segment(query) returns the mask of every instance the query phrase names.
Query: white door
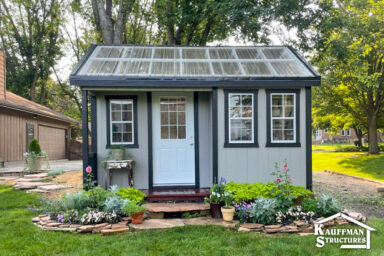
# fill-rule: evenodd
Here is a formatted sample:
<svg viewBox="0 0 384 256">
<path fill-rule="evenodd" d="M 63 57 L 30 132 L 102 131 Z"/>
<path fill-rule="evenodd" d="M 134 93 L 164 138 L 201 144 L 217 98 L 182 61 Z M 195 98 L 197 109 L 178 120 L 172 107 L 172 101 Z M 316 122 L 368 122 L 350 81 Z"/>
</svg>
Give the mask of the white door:
<svg viewBox="0 0 384 256">
<path fill-rule="evenodd" d="M 153 122 L 152 126 L 153 132 L 153 186 L 159 186 L 190 185 L 195 185 L 194 131 L 194 120 L 193 97 L 193 92 L 186 92 L 180 93 L 174 92 L 153 93 L 152 98 L 152 110 Z"/>
</svg>

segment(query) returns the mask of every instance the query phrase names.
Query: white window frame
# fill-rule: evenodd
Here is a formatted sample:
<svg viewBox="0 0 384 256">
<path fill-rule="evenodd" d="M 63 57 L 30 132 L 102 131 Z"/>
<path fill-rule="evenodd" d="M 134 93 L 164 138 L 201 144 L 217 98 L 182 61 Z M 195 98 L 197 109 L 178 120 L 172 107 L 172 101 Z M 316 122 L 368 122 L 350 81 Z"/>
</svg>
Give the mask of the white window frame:
<svg viewBox="0 0 384 256">
<path fill-rule="evenodd" d="M 255 130 L 254 123 L 254 99 L 255 101 L 254 93 L 241 93 L 229 92 L 228 95 L 228 142 L 231 144 L 251 143 L 254 143 L 255 140 L 254 135 L 254 128 Z M 252 102 L 251 104 L 252 110 L 252 116 L 250 117 L 231 117 L 231 109 L 230 102 L 231 96 L 235 96 L 234 95 L 244 96 L 245 95 L 249 96 L 249 94 L 252 98 Z M 231 120 L 248 120 L 251 119 L 251 140 L 232 140 L 231 135 Z"/>
<path fill-rule="evenodd" d="M 271 139 L 271 143 L 296 143 L 297 138 L 296 137 L 296 112 L 297 108 L 296 101 L 296 93 L 271 93 L 270 96 L 270 127 Z M 293 140 L 274 140 L 273 135 L 273 121 L 275 120 L 293 120 Z M 273 117 L 273 102 L 272 100 L 274 95 L 277 95 L 282 96 L 282 112 L 284 116 L 285 110 L 284 112 L 285 108 L 284 101 L 283 103 L 284 96 L 293 95 L 293 117 Z M 282 130 L 285 131 L 284 127 Z"/>
<path fill-rule="evenodd" d="M 351 129 L 347 129 L 349 130 L 341 130 L 341 136 L 351 136 Z"/>
<path fill-rule="evenodd" d="M 188 98 L 185 96 L 160 96 L 159 98 L 160 118 L 160 140 L 169 141 L 186 141 L 187 139 L 187 115 L 188 111 L 187 110 Z M 177 138 L 172 138 L 172 140 L 169 135 L 168 138 L 166 139 L 161 138 L 161 127 L 163 126 L 161 123 L 161 113 L 165 111 L 161 111 L 161 100 L 166 98 L 169 99 L 180 99 L 180 98 L 184 99 L 185 105 L 185 138 L 183 139 L 179 139 L 178 136 L 179 123 L 178 122 L 178 116 L 176 113 L 176 125 L 172 125 L 168 124 L 168 127 L 175 126 L 177 127 Z M 174 111 L 174 112 L 178 113 L 179 112 L 178 110 Z M 170 118 L 168 114 L 168 123 Z M 170 135 L 170 131 L 168 131 L 168 136 L 169 134 Z M 166 112 L 169 113 L 169 111 Z"/>
<path fill-rule="evenodd" d="M 118 100 L 110 100 L 109 105 L 110 116 L 109 114 L 110 121 L 110 144 L 113 145 L 131 145 L 135 144 L 135 140 L 134 117 L 134 100 L 132 99 L 122 99 Z M 113 128 L 112 130 L 113 124 L 117 124 L 115 123 L 122 124 L 131 123 L 132 125 L 132 142 L 113 142 Z M 132 108 L 132 121 L 112 121 L 112 104 L 131 104 Z"/>
</svg>

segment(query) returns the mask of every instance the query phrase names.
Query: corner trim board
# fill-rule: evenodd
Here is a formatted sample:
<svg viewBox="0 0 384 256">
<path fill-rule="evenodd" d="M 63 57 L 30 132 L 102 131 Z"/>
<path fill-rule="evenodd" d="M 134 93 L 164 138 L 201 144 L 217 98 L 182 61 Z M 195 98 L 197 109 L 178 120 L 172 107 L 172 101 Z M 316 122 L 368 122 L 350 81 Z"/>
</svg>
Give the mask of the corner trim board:
<svg viewBox="0 0 384 256">
<path fill-rule="evenodd" d="M 212 158 L 213 178 L 212 183 L 217 185 L 218 181 L 218 90 L 217 88 L 213 88 L 212 95 Z"/>
<path fill-rule="evenodd" d="M 84 187 L 87 181 L 86 182 L 87 175 L 86 168 L 88 165 L 88 156 L 89 152 L 88 147 L 89 146 L 88 139 L 88 91 L 84 90 L 82 90 L 82 139 L 82 151 L 83 171 L 83 187 Z"/>
<path fill-rule="evenodd" d="M 312 107 L 311 100 L 311 89 L 312 88 L 308 87 L 305 89 L 306 95 L 306 185 L 307 189 L 312 190 L 312 139 L 312 128 L 311 107 Z"/>
<path fill-rule="evenodd" d="M 151 92 L 147 92 L 147 115 L 148 121 L 147 119 L 148 125 L 148 185 L 149 189 L 153 189 L 153 147 L 152 128 L 152 94 Z"/>
<path fill-rule="evenodd" d="M 195 148 L 194 146 L 195 152 L 195 187 L 198 188 L 200 187 L 200 168 L 199 163 L 200 165 L 199 152 L 199 104 L 199 94 L 198 92 L 194 92 L 194 136 Z"/>
</svg>

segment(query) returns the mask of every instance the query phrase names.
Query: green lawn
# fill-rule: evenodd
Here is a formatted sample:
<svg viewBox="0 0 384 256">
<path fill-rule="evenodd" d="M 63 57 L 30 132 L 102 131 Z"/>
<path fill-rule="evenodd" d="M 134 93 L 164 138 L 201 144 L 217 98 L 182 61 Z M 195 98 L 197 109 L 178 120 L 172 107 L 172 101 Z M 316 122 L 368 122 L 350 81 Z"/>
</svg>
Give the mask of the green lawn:
<svg viewBox="0 0 384 256">
<path fill-rule="evenodd" d="M 348 152 L 315 152 L 312 154 L 313 158 L 313 171 L 318 171 L 329 170 L 346 174 L 368 178 L 378 180 L 384 182 L 384 154 L 374 155 L 367 155 L 366 153 Z"/>
<path fill-rule="evenodd" d="M 122 234 L 103 237 L 99 235 L 62 233 L 49 231 L 42 231 L 32 224 L 30 219 L 38 214 L 26 208 L 37 204 L 37 195 L 27 194 L 22 191 L 14 191 L 11 187 L 0 186 L 0 255 L 117 255 L 257 255 L 361 255 L 361 250 L 344 250 L 332 245 L 327 245 L 323 248 L 315 248 L 315 236 L 301 237 L 297 235 L 282 235 L 274 237 L 268 237 L 253 233 L 239 233 L 228 230 L 222 227 L 210 226 L 190 226 L 160 231 L 154 231 Z M 363 253 L 369 255 L 382 255 L 383 251 L 384 231 L 384 219 L 372 219 L 367 223 L 377 230 L 371 236 L 371 250 Z"/>
<path fill-rule="evenodd" d="M 352 144 L 320 144 L 318 145 L 312 145 L 312 150 L 325 151 L 335 151 L 339 150 L 343 148 L 350 147 L 354 147 L 354 145 Z"/>
</svg>

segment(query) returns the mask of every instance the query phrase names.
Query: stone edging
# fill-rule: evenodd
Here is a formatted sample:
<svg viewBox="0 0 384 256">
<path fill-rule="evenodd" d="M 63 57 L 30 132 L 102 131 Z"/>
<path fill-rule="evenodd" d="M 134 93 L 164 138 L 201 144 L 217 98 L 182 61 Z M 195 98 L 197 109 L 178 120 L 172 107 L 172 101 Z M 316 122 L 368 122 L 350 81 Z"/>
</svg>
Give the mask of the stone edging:
<svg viewBox="0 0 384 256">
<path fill-rule="evenodd" d="M 219 225 L 240 232 L 257 232 L 267 234 L 290 233 L 297 233 L 301 235 L 309 234 L 313 234 L 314 227 L 314 223 L 300 220 L 288 225 L 266 225 L 255 223 L 247 223 L 241 224 L 236 220 L 230 222 L 226 222 L 221 219 L 214 219 L 210 217 L 202 217 L 186 219 L 181 219 L 177 218 L 173 219 L 148 219 L 143 222 L 143 224 L 130 224 L 131 221 L 129 217 L 122 218 L 122 221 L 114 224 L 105 223 L 90 225 L 83 225 L 63 223 L 59 223 L 52 219 L 46 215 L 40 215 L 32 219 L 32 222 L 40 228 L 46 230 L 68 232 L 101 234 L 104 235 L 134 231 L 139 231 L 153 229 L 160 229 L 176 227 L 180 227 L 188 225 Z M 345 225 L 350 224 L 348 221 L 342 218 L 337 218 L 326 223 L 324 227 L 328 227 L 336 225 Z M 362 215 L 358 213 L 344 210 L 343 213 L 359 221 L 365 222 L 366 218 Z M 322 217 L 315 220 L 316 222 L 325 219 Z"/>
</svg>

